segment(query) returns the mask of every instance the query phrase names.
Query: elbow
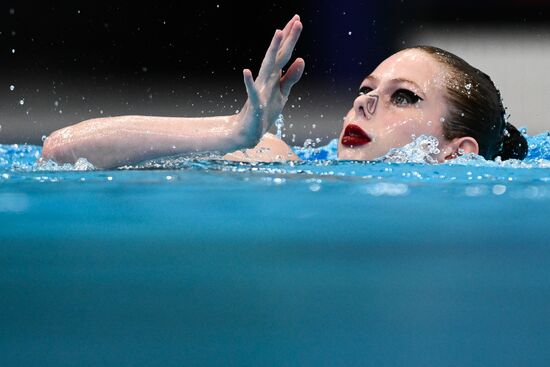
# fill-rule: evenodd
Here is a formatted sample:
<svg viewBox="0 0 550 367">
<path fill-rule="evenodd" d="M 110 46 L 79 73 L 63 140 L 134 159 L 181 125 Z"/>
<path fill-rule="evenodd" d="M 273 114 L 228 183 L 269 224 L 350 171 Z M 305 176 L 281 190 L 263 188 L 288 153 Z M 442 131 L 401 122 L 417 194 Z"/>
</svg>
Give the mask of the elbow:
<svg viewBox="0 0 550 367">
<path fill-rule="evenodd" d="M 55 160 L 55 157 L 57 153 L 56 145 L 54 142 L 55 138 L 56 139 L 54 134 L 52 134 L 45 139 L 43 144 L 41 157 L 39 161 Z"/>
<path fill-rule="evenodd" d="M 70 140 L 66 138 L 67 132 L 65 128 L 61 130 L 57 130 L 46 138 L 43 144 L 42 150 L 42 154 L 39 162 L 44 162 L 50 160 L 59 163 L 74 163 L 74 162 Z"/>
</svg>

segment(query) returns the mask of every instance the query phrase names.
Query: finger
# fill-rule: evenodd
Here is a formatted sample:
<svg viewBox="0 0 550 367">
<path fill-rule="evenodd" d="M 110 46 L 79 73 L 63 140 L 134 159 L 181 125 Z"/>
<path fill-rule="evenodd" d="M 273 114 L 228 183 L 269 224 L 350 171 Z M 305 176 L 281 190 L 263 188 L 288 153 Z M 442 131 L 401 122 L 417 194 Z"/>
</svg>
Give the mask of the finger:
<svg viewBox="0 0 550 367">
<path fill-rule="evenodd" d="M 289 36 L 293 26 L 295 22 L 300 20 L 300 16 L 297 14 L 291 18 L 285 26 L 282 31 L 282 40 L 280 45 L 282 45 Z M 281 47 L 279 47 L 278 52 L 279 53 L 280 53 Z M 276 79 L 280 79 L 280 77 Z M 274 71 L 273 69 L 272 72 Z"/>
<path fill-rule="evenodd" d="M 262 62 L 258 75 L 257 80 L 261 83 L 273 70 L 279 49 L 283 38 L 281 30 L 276 30 L 270 45 Z"/>
<path fill-rule="evenodd" d="M 303 74 L 305 67 L 305 61 L 301 58 L 297 58 L 290 66 L 285 74 L 281 79 L 281 92 L 285 98 L 290 94 L 291 89 L 300 79 Z"/>
<path fill-rule="evenodd" d="M 296 44 L 303 28 L 302 23 L 298 20 L 294 22 L 288 37 L 286 38 L 281 46 L 279 51 L 276 57 L 276 67 L 281 68 L 289 61 Z"/>
<path fill-rule="evenodd" d="M 299 14 L 298 16 L 297 14 L 292 17 L 292 18 L 285 26 L 283 29 L 283 41 L 287 38 L 290 32 L 295 21 L 300 20 Z"/>
<path fill-rule="evenodd" d="M 244 69 L 243 72 L 243 77 L 248 97 L 249 103 L 250 101 L 250 106 L 255 109 L 259 107 L 260 103 L 260 100 L 259 95 L 255 87 L 254 82 L 252 75 L 252 72 L 248 69 Z"/>
</svg>

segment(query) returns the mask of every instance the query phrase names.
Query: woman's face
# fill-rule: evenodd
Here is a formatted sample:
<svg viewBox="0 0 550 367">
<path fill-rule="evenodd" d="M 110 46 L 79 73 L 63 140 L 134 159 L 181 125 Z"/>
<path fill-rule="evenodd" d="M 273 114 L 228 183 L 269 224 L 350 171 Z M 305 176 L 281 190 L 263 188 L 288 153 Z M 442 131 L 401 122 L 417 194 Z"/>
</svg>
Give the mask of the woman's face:
<svg viewBox="0 0 550 367">
<path fill-rule="evenodd" d="M 441 151 L 446 141 L 443 136 L 442 121 L 447 114 L 447 103 L 445 97 L 445 85 L 446 69 L 429 55 L 418 49 L 410 49 L 396 53 L 384 61 L 361 83 L 359 93 L 354 101 L 353 106 L 344 119 L 343 127 L 338 144 L 338 159 L 349 160 L 370 160 L 383 156 L 392 148 L 404 146 L 422 134 L 438 137 Z M 442 153 L 436 159 L 441 162 L 445 158 Z"/>
</svg>

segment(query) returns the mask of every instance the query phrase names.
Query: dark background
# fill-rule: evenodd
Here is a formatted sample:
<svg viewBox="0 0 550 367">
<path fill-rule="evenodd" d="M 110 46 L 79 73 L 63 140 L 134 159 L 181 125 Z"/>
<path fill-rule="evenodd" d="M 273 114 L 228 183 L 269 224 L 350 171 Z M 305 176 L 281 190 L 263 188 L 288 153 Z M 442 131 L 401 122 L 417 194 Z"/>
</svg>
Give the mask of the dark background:
<svg viewBox="0 0 550 367">
<path fill-rule="evenodd" d="M 550 6 L 548 1 L 456 1 L 397 1 L 329 1 L 257 2 L 253 3 L 218 1 L 156 1 L 152 2 L 116 1 L 73 2 L 67 1 L 6 1 L 0 7 L 0 143 L 23 143 L 40 144 L 41 137 L 60 127 L 93 117 L 125 114 L 170 115 L 177 116 L 231 114 L 241 107 L 246 99 L 240 71 L 246 67 L 256 73 L 275 28 L 282 28 L 293 13 L 301 14 L 304 29 L 294 55 L 306 59 L 306 72 L 300 84 L 296 86 L 284 112 L 286 120 L 286 139 L 300 145 L 307 138 L 319 137 L 324 142 L 336 136 L 340 128 L 340 120 L 350 106 L 362 77 L 391 53 L 406 46 L 406 34 L 429 23 L 447 24 L 452 27 L 476 24 L 509 27 L 535 27 L 549 22 Z"/>
</svg>

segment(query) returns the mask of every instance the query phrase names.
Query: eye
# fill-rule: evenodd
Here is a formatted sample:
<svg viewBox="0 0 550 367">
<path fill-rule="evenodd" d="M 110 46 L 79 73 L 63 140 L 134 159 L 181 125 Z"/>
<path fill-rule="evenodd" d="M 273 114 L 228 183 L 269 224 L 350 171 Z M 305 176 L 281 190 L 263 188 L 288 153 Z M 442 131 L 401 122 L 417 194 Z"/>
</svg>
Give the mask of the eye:
<svg viewBox="0 0 550 367">
<path fill-rule="evenodd" d="M 363 95 L 367 94 L 373 90 L 372 88 L 365 86 L 364 86 L 360 88 L 358 95 Z"/>
<path fill-rule="evenodd" d="M 410 90 L 404 89 L 398 89 L 391 97 L 391 101 L 395 104 L 399 106 L 406 106 L 414 104 L 423 99 Z"/>
</svg>

